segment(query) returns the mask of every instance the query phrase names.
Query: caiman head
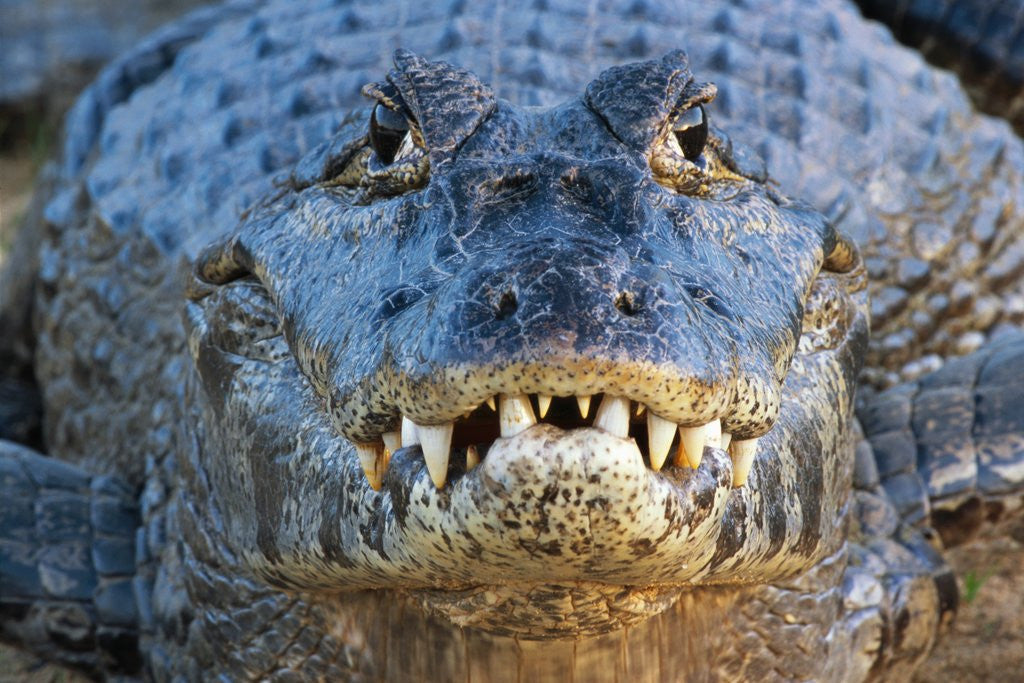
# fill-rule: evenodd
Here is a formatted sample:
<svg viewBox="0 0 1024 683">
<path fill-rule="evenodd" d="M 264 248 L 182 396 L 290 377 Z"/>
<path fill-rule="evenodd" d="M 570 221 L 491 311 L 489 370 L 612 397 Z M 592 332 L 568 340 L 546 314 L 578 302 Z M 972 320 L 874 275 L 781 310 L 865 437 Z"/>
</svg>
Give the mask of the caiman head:
<svg viewBox="0 0 1024 683">
<path fill-rule="evenodd" d="M 186 318 L 197 377 L 191 392 L 202 491 L 191 495 L 216 514 L 217 533 L 240 564 L 274 586 L 324 595 L 362 589 L 392 589 L 459 623 L 533 639 L 599 633 L 656 614 L 684 591 L 712 585 L 770 582 L 803 572 L 842 546 L 852 467 L 851 400 L 866 336 L 864 273 L 855 251 L 821 214 L 776 192 L 758 161 L 709 124 L 715 87 L 694 80 L 683 53 L 604 71 L 579 97 L 554 108 L 521 107 L 500 99 L 467 71 L 399 51 L 387 80 L 365 87 L 373 107 L 352 114 L 335 134 L 300 162 L 276 196 L 248 213 L 232 236 L 204 251 L 195 266 Z"/>
</svg>

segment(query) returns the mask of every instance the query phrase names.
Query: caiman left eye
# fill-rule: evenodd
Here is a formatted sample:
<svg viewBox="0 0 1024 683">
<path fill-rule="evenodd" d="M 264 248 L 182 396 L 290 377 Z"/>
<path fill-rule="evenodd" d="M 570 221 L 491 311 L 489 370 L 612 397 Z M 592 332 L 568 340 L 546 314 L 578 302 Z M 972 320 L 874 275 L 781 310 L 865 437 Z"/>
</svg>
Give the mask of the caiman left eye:
<svg viewBox="0 0 1024 683">
<path fill-rule="evenodd" d="M 382 164 L 387 165 L 393 163 L 404 141 L 410 130 L 408 122 L 404 116 L 378 103 L 374 108 L 371 117 L 369 135 L 371 147 Z"/>
<path fill-rule="evenodd" d="M 681 114 L 673 126 L 673 131 L 680 147 L 686 159 L 694 161 L 702 154 L 708 138 L 708 125 L 703 105 L 697 104 Z"/>
</svg>

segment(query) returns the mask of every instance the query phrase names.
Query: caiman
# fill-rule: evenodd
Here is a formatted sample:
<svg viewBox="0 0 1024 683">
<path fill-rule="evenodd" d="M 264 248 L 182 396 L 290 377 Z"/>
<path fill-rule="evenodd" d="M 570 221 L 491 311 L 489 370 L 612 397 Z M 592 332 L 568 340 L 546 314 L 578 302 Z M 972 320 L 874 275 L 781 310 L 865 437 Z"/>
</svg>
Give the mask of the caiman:
<svg viewBox="0 0 1024 683">
<path fill-rule="evenodd" d="M 975 113 L 955 76 L 936 70 L 840 0 L 707 2 L 269 2 L 231 2 L 171 24 L 107 67 L 68 114 L 64 146 L 4 271 L 2 356 L 6 441 L 0 442 L 0 609 L 2 638 L 99 678 L 533 681 L 906 680 L 955 616 L 958 588 L 941 550 L 999 528 L 1019 511 L 1024 493 L 1024 295 L 1024 148 L 1006 122 Z"/>
</svg>

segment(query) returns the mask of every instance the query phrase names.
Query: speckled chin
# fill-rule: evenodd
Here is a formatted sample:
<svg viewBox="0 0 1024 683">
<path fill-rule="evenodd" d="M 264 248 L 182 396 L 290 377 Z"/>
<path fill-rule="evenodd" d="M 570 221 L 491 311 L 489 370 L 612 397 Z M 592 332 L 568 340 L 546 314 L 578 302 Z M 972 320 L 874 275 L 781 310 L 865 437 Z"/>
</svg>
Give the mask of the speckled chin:
<svg viewBox="0 0 1024 683">
<path fill-rule="evenodd" d="M 732 483 L 732 463 L 721 449 L 707 449 L 707 466 L 698 471 L 678 468 L 670 476 L 654 473 L 646 466 L 636 443 L 593 428 L 565 430 L 546 424 L 538 424 L 511 438 L 497 438 L 481 464 L 451 484 L 450 491 L 439 491 L 418 476 L 410 499 L 418 501 L 415 526 L 437 529 L 457 521 L 462 527 L 445 542 L 454 552 L 470 558 L 485 551 L 495 569 L 488 583 L 507 581 L 573 581 L 585 579 L 616 584 L 650 584 L 656 576 L 660 582 L 685 582 L 702 573 L 710 560 Z M 697 543 L 687 543 L 686 558 L 680 556 L 676 539 L 702 539 L 703 552 Z M 415 452 L 401 451 L 402 456 L 415 458 Z"/>
<path fill-rule="evenodd" d="M 495 510 L 502 525 L 527 532 L 535 530 L 538 555 L 574 555 L 585 565 L 589 556 L 595 566 L 581 571 L 600 576 L 611 565 L 617 565 L 616 575 L 637 559 L 637 547 L 632 544 L 656 529 L 667 534 L 674 522 L 657 511 L 667 512 L 673 506 L 652 504 L 672 495 L 661 476 L 652 476 L 634 440 L 617 438 L 595 428 L 566 430 L 540 423 L 514 437 L 497 439 L 482 464 L 456 483 L 456 488 L 468 477 L 477 481 L 466 483 L 467 492 L 479 485 L 503 504 Z M 489 584 L 458 590 L 413 590 L 409 596 L 425 611 L 445 618 L 458 626 L 477 628 L 496 634 L 535 640 L 570 638 L 601 634 L 646 620 L 673 605 L 683 588 L 674 585 L 628 586 L 590 581 Z M 720 451 L 712 457 L 716 474 L 714 492 L 704 496 L 719 510 L 731 487 L 731 460 Z M 619 529 L 635 525 L 637 537 L 616 537 L 612 528 Z M 711 534 L 719 519 L 711 515 L 701 529 Z M 458 505 L 458 492 L 452 502 Z"/>
</svg>

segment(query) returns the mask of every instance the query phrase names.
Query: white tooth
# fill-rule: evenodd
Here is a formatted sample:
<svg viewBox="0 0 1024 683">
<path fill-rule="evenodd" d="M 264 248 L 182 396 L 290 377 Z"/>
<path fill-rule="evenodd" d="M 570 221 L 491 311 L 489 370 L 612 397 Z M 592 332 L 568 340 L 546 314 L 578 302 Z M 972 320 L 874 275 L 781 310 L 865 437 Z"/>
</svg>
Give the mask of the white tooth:
<svg viewBox="0 0 1024 683">
<path fill-rule="evenodd" d="M 480 461 L 478 451 L 474 445 L 468 445 L 466 452 L 466 471 L 468 472 L 478 465 Z"/>
<path fill-rule="evenodd" d="M 651 468 L 659 472 L 668 454 L 677 429 L 677 425 L 649 412 L 647 416 L 648 438 L 648 444 Z"/>
<path fill-rule="evenodd" d="M 578 396 L 576 397 L 578 404 L 580 413 L 583 418 L 585 418 L 588 416 L 590 409 L 591 396 Z"/>
<path fill-rule="evenodd" d="M 543 419 L 548 411 L 553 397 L 546 395 L 538 394 L 538 413 L 540 418 Z"/>
<path fill-rule="evenodd" d="M 646 408 L 645 404 L 638 402 L 637 407 L 635 413 L 636 416 L 641 416 L 644 412 Z"/>
<path fill-rule="evenodd" d="M 380 491 L 382 484 L 382 479 L 387 467 L 387 460 L 385 457 L 383 445 L 380 443 L 371 443 L 369 444 L 354 444 L 361 466 L 370 485 L 375 491 Z"/>
<path fill-rule="evenodd" d="M 680 427 L 680 447 L 674 462 L 677 466 L 682 464 L 684 460 L 694 469 L 698 468 L 701 462 L 705 445 L 717 447 L 721 442 L 721 431 L 720 420 L 716 420 L 699 427 Z"/>
<path fill-rule="evenodd" d="M 717 448 L 722 448 L 722 436 L 721 423 L 720 419 L 716 419 L 704 425 L 704 432 L 705 446 Z"/>
<path fill-rule="evenodd" d="M 630 409 L 630 403 L 628 399 L 605 395 L 595 417 L 593 425 L 619 438 L 624 438 L 628 436 Z"/>
<path fill-rule="evenodd" d="M 680 440 L 679 448 L 675 457 L 674 464 L 678 466 L 682 465 L 684 461 L 692 468 L 696 470 L 699 466 L 702 458 L 704 440 L 703 435 L 703 427 L 687 427 L 679 426 Z"/>
<path fill-rule="evenodd" d="M 453 426 L 452 421 L 442 425 L 416 425 L 421 447 L 429 474 L 437 488 L 442 488 L 446 480 Z"/>
<path fill-rule="evenodd" d="M 417 426 L 412 421 L 405 417 L 403 417 L 401 428 L 401 442 L 403 446 L 411 446 L 420 444 L 420 439 L 417 430 Z"/>
<path fill-rule="evenodd" d="M 485 401 L 488 406 L 492 411 L 496 411 L 495 397 L 491 396 Z"/>
<path fill-rule="evenodd" d="M 724 450 L 728 450 L 731 442 L 732 437 L 731 433 L 725 432 L 721 432 L 721 448 Z"/>
<path fill-rule="evenodd" d="M 733 463 L 733 486 L 738 487 L 745 486 L 756 452 L 759 438 L 743 440 L 736 440 L 732 442 L 730 452 Z"/>
<path fill-rule="evenodd" d="M 534 425 L 537 421 L 534 415 L 528 396 L 524 394 L 516 395 L 506 395 L 502 394 L 499 398 L 499 419 L 501 436 L 506 438 L 514 436 Z"/>
<path fill-rule="evenodd" d="M 389 454 L 393 454 L 402 447 L 402 442 L 401 433 L 397 431 L 383 433 L 382 437 L 385 449 Z"/>
</svg>

